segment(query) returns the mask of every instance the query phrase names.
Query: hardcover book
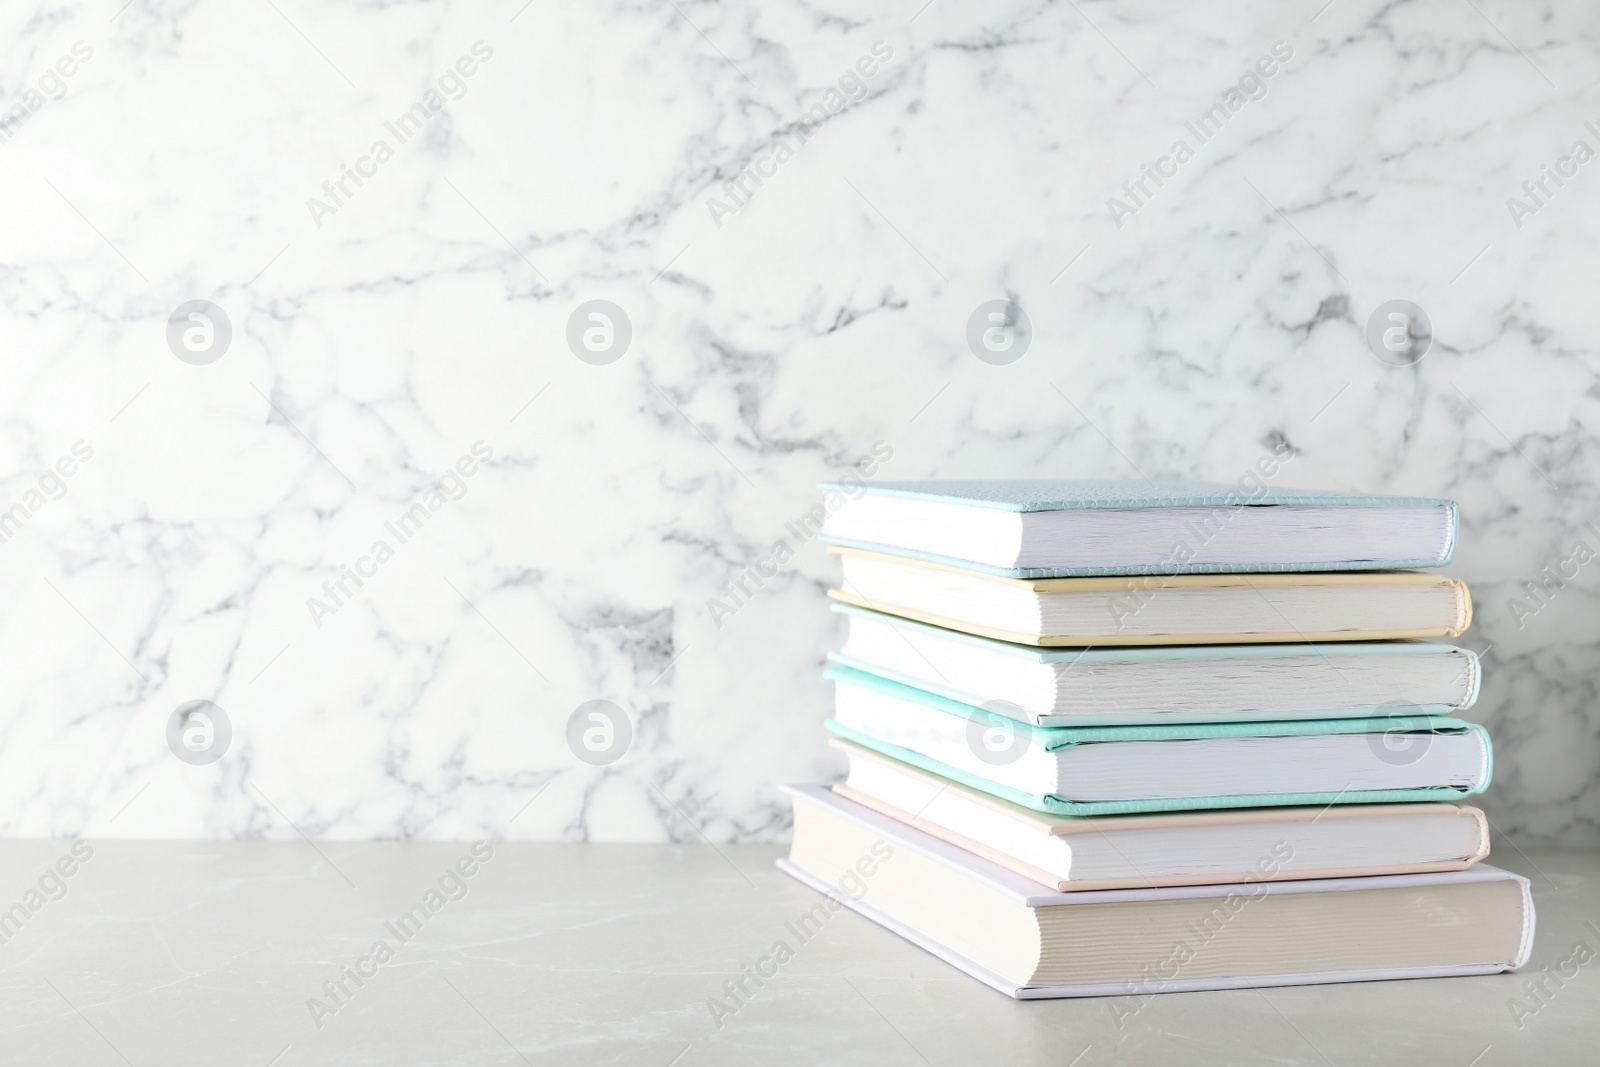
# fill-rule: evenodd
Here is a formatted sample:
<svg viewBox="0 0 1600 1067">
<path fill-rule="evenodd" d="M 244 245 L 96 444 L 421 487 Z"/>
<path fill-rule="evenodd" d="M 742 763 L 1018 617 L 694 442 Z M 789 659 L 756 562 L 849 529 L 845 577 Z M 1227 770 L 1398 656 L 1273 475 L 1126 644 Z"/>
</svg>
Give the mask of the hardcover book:
<svg viewBox="0 0 1600 1067">
<path fill-rule="evenodd" d="M 821 487 L 851 497 L 826 520 L 820 538 L 826 542 L 893 553 L 1016 578 L 1112 575 L 1394 569 L 1438 566 L 1450 561 L 1456 537 L 1456 504 L 1438 499 L 1272 488 L 1258 481 L 1249 486 L 1192 481 L 1149 482 L 1057 479 L 952 481 L 895 481 L 867 484 L 823 483 Z"/>
<path fill-rule="evenodd" d="M 1470 624 L 1471 608 L 1467 587 L 1455 579 L 1417 572 L 1254 574 L 1197 574 L 1135 577 L 1024 579 L 998 577 L 973 570 L 833 545 L 828 551 L 842 557 L 843 585 L 827 594 L 842 603 L 1008 642 L 1047 646 L 1098 646 L 1383 640 L 1457 636 Z"/>
<path fill-rule="evenodd" d="M 1287 881 L 1250 878 L 1231 884 L 1056 893 L 1017 873 L 816 786 L 787 786 L 795 811 L 794 843 L 779 869 L 1007 995 L 1019 999 L 1089 996 L 1140 996 L 1157 992 L 1498 973 L 1522 966 L 1531 951 L 1535 917 L 1527 879 L 1483 864 L 1452 872 Z M 1269 851 L 1256 864 L 1264 875 L 1279 862 Z"/>
<path fill-rule="evenodd" d="M 1493 772 L 1490 739 L 1481 726 L 1448 717 L 1395 715 L 1384 718 L 1080 727 L 1036 727 L 1006 716 L 849 668 L 832 667 L 824 675 L 837 683 L 835 713 L 824 725 L 830 732 L 889 756 L 1029 808 L 1072 816 L 1240 807 L 1459 800 L 1485 789 Z"/>
<path fill-rule="evenodd" d="M 1036 725 L 1108 725 L 1148 722 L 1199 722 L 1337 718 L 1397 713 L 1448 715 L 1473 705 L 1482 675 L 1476 653 L 1449 644 L 1406 641 L 1190 646 L 1148 648 L 1052 649 L 995 640 L 835 602 L 831 609 L 848 620 L 848 637 L 842 649 L 828 656 L 830 663 L 855 668 L 977 706 L 997 703 L 1009 706 L 1008 713 Z"/>
<path fill-rule="evenodd" d="M 836 737 L 828 742 L 849 758 L 848 778 L 832 788 L 838 795 L 960 847 L 1058 891 L 1231 883 L 1254 877 L 1283 880 L 1460 870 L 1488 856 L 1488 823 L 1479 808 L 1449 802 L 1248 808 L 1117 816 L 1064 816 L 1034 811 Z M 1271 873 L 1256 870 L 1257 860 L 1270 854 L 1280 861 Z"/>
</svg>

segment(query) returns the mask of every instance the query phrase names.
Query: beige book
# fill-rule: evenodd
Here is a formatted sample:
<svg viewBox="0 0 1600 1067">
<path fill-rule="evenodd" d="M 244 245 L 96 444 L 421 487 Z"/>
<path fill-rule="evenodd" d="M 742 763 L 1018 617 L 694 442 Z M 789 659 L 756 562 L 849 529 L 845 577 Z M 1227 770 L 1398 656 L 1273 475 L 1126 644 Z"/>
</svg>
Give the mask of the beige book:
<svg viewBox="0 0 1600 1067">
<path fill-rule="evenodd" d="M 848 907 L 1012 997 L 1126 996 L 1171 991 L 1481 974 L 1517 969 L 1531 952 L 1535 920 L 1528 879 L 1482 864 L 1460 871 L 1283 881 L 1256 878 L 1220 885 L 1159 887 L 1067 893 L 1053 892 L 1003 867 L 817 786 L 787 786 L 796 811 L 793 846 L 779 868 L 826 896 L 794 924 L 826 921 L 828 910 Z"/>
<path fill-rule="evenodd" d="M 1410 570 L 1346 573 L 1201 574 L 1031 579 L 1000 577 L 950 565 L 834 545 L 827 551 L 842 558 L 843 581 L 827 594 L 839 602 L 998 640 L 1041 646 L 1096 646 L 1388 640 L 1460 635 L 1471 623 L 1471 602 L 1466 586 L 1458 580 Z"/>
</svg>

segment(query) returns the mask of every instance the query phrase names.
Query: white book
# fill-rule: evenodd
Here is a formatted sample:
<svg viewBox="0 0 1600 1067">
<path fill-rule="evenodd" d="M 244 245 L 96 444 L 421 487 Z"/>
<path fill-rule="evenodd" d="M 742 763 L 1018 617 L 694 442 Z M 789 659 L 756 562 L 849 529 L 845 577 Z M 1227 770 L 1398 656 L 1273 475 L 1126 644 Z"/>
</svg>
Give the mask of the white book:
<svg viewBox="0 0 1600 1067">
<path fill-rule="evenodd" d="M 870 672 L 976 706 L 997 702 L 1011 706 L 1033 725 L 1086 725 L 1143 722 L 1228 722 L 1384 715 L 1407 710 L 1422 714 L 1450 714 L 1471 706 L 1478 693 L 1481 675 L 1477 654 L 1449 644 L 1409 641 L 1095 649 L 1048 649 L 999 641 L 837 603 L 832 608 L 848 620 L 848 639 L 829 661 Z"/>
<path fill-rule="evenodd" d="M 803 929 L 826 921 L 828 909 L 851 908 L 1011 997 L 1140 996 L 1157 992 L 1498 973 L 1522 966 L 1531 951 L 1536 916 L 1527 879 L 1483 864 L 1456 872 L 1291 881 L 1249 880 L 1234 884 L 1061 893 L 816 786 L 786 786 L 795 810 L 794 843 L 780 869 L 827 896 L 796 922 Z"/>
</svg>

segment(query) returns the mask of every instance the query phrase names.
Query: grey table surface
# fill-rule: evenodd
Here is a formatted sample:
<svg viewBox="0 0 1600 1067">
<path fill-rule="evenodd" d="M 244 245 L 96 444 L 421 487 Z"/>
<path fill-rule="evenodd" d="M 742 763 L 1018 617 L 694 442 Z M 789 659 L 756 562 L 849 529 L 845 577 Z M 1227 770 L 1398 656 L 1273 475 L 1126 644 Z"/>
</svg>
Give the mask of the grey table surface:
<svg viewBox="0 0 1600 1067">
<path fill-rule="evenodd" d="M 787 925 L 818 898 L 774 869 L 779 846 L 493 844 L 488 860 L 457 843 L 91 842 L 81 862 L 59 841 L 0 842 L 0 1063 L 67 1065 L 536 1064 L 1045 1064 L 1082 1067 L 1111 1063 L 1260 1064 L 1590 1064 L 1600 1061 L 1600 962 L 1581 963 L 1600 949 L 1600 852 L 1497 850 L 1495 862 L 1532 878 L 1540 922 L 1532 962 L 1516 975 L 1152 996 L 1132 1015 L 1104 1000 L 1014 1003 L 856 915 L 842 911 L 802 944 Z M 783 940 L 794 954 L 729 1014 L 712 1010 L 725 984 Z M 1533 999 L 1525 984 L 1548 968 L 1544 994 Z"/>
</svg>

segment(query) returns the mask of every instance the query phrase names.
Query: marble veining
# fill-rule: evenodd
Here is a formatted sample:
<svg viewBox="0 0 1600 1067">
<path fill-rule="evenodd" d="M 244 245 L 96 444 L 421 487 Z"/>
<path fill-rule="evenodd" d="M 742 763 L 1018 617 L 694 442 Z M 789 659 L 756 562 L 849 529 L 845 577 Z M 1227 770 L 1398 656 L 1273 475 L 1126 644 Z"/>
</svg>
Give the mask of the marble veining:
<svg viewBox="0 0 1600 1067">
<path fill-rule="evenodd" d="M 1500 834 L 1525 843 L 1600 844 L 1600 634 L 1594 549 L 1600 412 L 1594 168 L 1597 25 L 1580 7 L 1545 3 L 867 3 L 184 3 L 7 7 L 0 115 L 1 510 L 18 506 L 0 544 L 0 835 L 768 842 L 785 838 L 789 820 L 775 783 L 835 774 L 820 728 L 830 697 L 817 668 L 839 632 L 822 599 L 835 567 L 796 524 L 820 499 L 813 486 L 882 449 L 881 477 L 1075 476 L 1239 478 L 1261 454 L 1292 447 L 1280 484 L 1456 498 L 1463 534 L 1452 572 L 1472 587 L 1487 679 L 1472 716 L 1494 735 L 1497 776 L 1483 803 Z M 1368 317 L 1393 298 L 1425 308 L 1435 337 L 1420 363 L 1389 366 L 1366 348 Z M 164 735 L 174 708 L 200 698 L 225 709 L 233 739 L 217 763 L 180 763 Z M 603 698 L 628 714 L 633 740 L 614 764 L 580 762 L 567 742 L 574 708 Z M 1024 357 L 995 365 L 967 348 L 968 318 L 991 299 L 1020 304 L 1032 325 Z M 192 299 L 224 309 L 232 341 L 205 366 L 175 358 L 167 317 Z M 619 359 L 589 362 L 569 347 L 569 318 L 594 299 L 622 308 L 633 336 Z M 731 615 L 710 607 L 744 581 Z M 389 528 L 421 503 L 403 541 Z"/>
</svg>

